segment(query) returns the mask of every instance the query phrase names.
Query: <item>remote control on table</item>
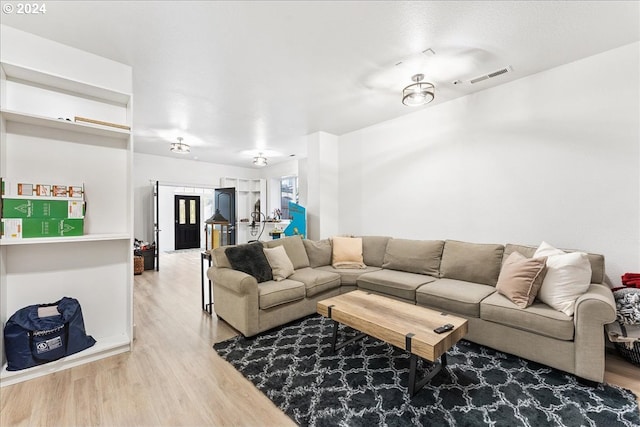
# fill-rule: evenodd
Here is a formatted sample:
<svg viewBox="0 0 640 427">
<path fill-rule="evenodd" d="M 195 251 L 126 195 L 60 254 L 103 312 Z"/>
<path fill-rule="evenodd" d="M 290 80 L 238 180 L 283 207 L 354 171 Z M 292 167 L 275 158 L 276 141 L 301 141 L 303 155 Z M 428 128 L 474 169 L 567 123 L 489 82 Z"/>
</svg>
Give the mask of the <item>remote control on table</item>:
<svg viewBox="0 0 640 427">
<path fill-rule="evenodd" d="M 435 329 L 434 330 L 435 333 L 440 334 L 451 330 L 455 327 L 454 326 L 453 324 L 446 324 L 444 325 L 439 327 Z"/>
</svg>

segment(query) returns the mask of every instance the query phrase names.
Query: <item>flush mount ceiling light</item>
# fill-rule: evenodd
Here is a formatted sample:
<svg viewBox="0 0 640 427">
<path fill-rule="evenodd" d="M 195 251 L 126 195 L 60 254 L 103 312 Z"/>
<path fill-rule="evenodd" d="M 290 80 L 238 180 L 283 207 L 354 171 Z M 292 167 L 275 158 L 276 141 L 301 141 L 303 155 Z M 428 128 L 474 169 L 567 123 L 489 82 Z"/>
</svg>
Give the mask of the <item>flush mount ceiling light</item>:
<svg viewBox="0 0 640 427">
<path fill-rule="evenodd" d="M 259 155 L 253 159 L 253 164 L 257 166 L 262 167 L 267 165 L 267 161 L 266 157 L 263 156 L 262 153 L 259 153 Z"/>
<path fill-rule="evenodd" d="M 170 151 L 181 154 L 186 154 L 190 152 L 190 147 L 189 145 L 182 142 L 184 138 L 180 137 L 177 138 L 178 142 L 171 143 L 170 150 Z"/>
<path fill-rule="evenodd" d="M 402 104 L 409 106 L 419 106 L 427 104 L 434 100 L 434 93 L 435 89 L 433 84 L 428 82 L 421 82 L 424 78 L 424 74 L 417 74 L 411 77 L 415 83 L 409 85 L 403 89 Z"/>
</svg>

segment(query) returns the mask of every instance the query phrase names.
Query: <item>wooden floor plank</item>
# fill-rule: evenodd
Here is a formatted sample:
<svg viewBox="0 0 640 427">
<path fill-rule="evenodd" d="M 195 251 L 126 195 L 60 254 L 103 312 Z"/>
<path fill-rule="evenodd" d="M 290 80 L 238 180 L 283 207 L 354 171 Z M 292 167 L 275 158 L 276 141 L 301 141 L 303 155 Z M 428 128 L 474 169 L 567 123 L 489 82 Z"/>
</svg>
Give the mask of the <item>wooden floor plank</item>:
<svg viewBox="0 0 640 427">
<path fill-rule="evenodd" d="M 210 316 L 200 310 L 200 254 L 197 250 L 160 255 L 162 272 L 148 271 L 135 277 L 134 302 L 136 337 L 133 351 L 18 384 L 0 388 L 0 426 L 8 426 L 201 426 L 205 425 L 216 426 L 295 426 L 293 422 L 247 380 L 211 348 L 214 343 L 233 337 L 237 332 L 214 316 Z M 640 369 L 613 354 L 607 354 L 605 381 L 634 390 L 640 396 Z"/>
</svg>

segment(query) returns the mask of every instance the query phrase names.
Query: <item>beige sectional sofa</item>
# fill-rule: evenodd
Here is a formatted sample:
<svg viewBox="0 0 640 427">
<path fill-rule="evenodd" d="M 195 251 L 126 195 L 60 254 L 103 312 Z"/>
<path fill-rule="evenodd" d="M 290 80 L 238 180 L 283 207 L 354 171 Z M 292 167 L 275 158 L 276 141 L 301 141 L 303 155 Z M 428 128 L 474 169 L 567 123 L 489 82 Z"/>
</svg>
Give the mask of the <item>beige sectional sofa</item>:
<svg viewBox="0 0 640 427">
<path fill-rule="evenodd" d="M 538 301 L 523 309 L 501 294 L 495 288 L 504 261 L 514 250 L 530 258 L 537 251 L 535 247 L 510 244 L 482 244 L 454 241 L 398 239 L 380 236 L 362 236 L 363 269 L 336 269 L 332 267 L 332 249 L 330 240 L 312 241 L 293 236 L 262 243 L 267 248 L 283 246 L 294 268 L 294 273 L 282 281 L 269 280 L 259 283 L 252 275 L 232 269 L 224 247 L 212 250 L 213 265 L 207 272 L 213 283 L 215 310 L 216 314 L 244 335 L 250 336 L 316 312 L 317 301 L 352 290 L 360 289 L 451 313 L 469 320 L 469 331 L 465 339 L 562 370 L 591 381 L 603 382 L 605 349 L 603 326 L 616 319 L 615 303 L 611 292 L 604 283 L 604 256 L 588 253 L 591 270 L 591 283 L 585 293 L 576 300 L 574 314 L 569 316 Z"/>
</svg>

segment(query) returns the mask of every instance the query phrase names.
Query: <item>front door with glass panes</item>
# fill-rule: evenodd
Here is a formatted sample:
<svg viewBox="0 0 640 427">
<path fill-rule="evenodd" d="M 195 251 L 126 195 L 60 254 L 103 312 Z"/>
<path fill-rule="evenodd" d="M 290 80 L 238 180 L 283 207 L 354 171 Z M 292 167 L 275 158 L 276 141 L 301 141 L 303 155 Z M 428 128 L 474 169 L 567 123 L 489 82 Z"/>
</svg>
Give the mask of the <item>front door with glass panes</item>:
<svg viewBox="0 0 640 427">
<path fill-rule="evenodd" d="M 198 248 L 201 246 L 200 237 L 200 196 L 194 196 L 175 195 L 175 250 L 182 249 Z"/>
</svg>

